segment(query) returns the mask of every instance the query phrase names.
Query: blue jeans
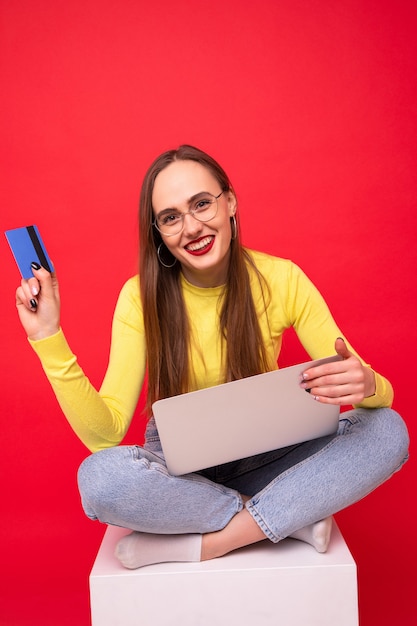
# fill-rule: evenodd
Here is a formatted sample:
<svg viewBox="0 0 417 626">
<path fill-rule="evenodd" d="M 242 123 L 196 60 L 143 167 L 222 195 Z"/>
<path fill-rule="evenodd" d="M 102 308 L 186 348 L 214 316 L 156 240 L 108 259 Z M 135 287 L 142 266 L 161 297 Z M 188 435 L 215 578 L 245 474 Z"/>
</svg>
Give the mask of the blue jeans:
<svg viewBox="0 0 417 626">
<path fill-rule="evenodd" d="M 88 517 L 105 523 L 144 532 L 168 534 L 213 532 L 222 529 L 244 505 L 270 541 L 277 542 L 301 528 L 335 513 L 364 497 L 385 481 L 404 464 L 408 457 L 407 451 L 409 441 L 406 427 L 400 416 L 392 409 L 355 409 L 341 414 L 338 430 L 336 434 L 179 477 L 171 476 L 167 470 L 154 421 L 148 423 L 145 446 L 119 446 L 94 453 L 83 462 L 79 469 L 78 478 L 83 507 Z M 245 505 L 242 500 L 241 494 L 251 497 Z"/>
</svg>

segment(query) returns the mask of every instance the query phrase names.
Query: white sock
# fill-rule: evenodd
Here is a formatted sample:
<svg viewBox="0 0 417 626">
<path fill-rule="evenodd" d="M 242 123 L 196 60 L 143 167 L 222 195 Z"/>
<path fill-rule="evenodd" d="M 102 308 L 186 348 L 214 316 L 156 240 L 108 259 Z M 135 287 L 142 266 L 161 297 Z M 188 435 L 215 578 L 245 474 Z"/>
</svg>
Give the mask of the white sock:
<svg viewBox="0 0 417 626">
<path fill-rule="evenodd" d="M 303 528 L 290 535 L 290 537 L 308 543 L 314 547 L 319 553 L 323 553 L 327 551 L 328 545 L 330 540 L 332 527 L 332 516 L 324 519 Z"/>
<path fill-rule="evenodd" d="M 115 555 L 125 568 L 134 569 L 148 565 L 165 562 L 195 562 L 201 560 L 202 534 L 189 534 L 167 535 L 136 532 L 132 532 L 121 539 L 116 546 Z"/>
</svg>

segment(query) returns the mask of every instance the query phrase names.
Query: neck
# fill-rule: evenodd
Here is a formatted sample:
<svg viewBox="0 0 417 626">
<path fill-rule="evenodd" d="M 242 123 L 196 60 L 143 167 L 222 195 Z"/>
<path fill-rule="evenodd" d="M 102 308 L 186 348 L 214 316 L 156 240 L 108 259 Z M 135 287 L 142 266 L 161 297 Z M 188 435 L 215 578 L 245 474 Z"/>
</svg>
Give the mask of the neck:
<svg viewBox="0 0 417 626">
<path fill-rule="evenodd" d="M 211 288 L 221 286 L 225 284 L 226 280 L 227 272 L 201 272 L 203 271 L 194 272 L 188 268 L 182 267 L 182 272 L 186 280 L 191 284 L 197 287 L 202 288 Z"/>
</svg>

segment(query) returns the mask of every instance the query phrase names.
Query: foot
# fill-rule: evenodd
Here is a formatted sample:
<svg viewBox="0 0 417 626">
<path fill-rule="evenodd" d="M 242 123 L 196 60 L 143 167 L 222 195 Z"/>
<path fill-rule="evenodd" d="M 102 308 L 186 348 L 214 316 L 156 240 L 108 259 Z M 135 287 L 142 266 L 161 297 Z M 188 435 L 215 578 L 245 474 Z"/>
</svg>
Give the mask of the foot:
<svg viewBox="0 0 417 626">
<path fill-rule="evenodd" d="M 201 535 L 197 534 L 167 535 L 163 535 L 137 532 L 133 532 L 125 536 L 116 544 L 115 555 L 124 567 L 131 569 L 136 569 L 148 565 L 165 562 L 189 562 L 200 561 L 201 555 Z"/>
<path fill-rule="evenodd" d="M 332 525 L 332 516 L 324 519 L 303 528 L 290 535 L 290 537 L 310 544 L 320 553 L 325 553 L 327 550 L 331 535 Z"/>
</svg>

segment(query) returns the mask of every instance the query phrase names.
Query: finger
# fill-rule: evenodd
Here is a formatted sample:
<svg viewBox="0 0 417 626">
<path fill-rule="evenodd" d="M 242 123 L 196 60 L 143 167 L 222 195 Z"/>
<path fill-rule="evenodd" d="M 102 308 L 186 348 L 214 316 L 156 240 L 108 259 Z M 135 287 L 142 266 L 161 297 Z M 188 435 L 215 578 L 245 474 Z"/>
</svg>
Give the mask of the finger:
<svg viewBox="0 0 417 626">
<path fill-rule="evenodd" d="M 342 337 L 338 337 L 335 342 L 335 349 L 337 354 L 343 358 L 346 359 L 352 356 L 354 355 L 349 351 L 349 350 L 343 338 Z"/>
<path fill-rule="evenodd" d="M 344 360 L 330 362 L 326 364 L 313 367 L 306 370 L 301 375 L 302 380 L 310 380 L 333 373 L 344 371 L 344 367 L 343 362 L 352 357 L 357 358 L 348 348 L 346 343 L 342 337 L 338 337 L 335 342 L 335 347 L 336 353 Z"/>
<path fill-rule="evenodd" d="M 307 381 L 305 381 L 300 384 L 301 388 L 311 392 L 315 389 L 317 393 L 318 390 L 331 388 L 332 387 L 338 387 L 342 385 L 348 384 L 352 381 L 346 373 L 342 373 L 337 375 L 318 377 Z"/>
<path fill-rule="evenodd" d="M 28 289 L 27 281 L 23 281 L 25 282 L 24 288 L 22 285 L 16 290 L 16 307 L 23 306 L 32 311 L 37 311 L 38 302 L 37 298 L 33 297 L 33 296 Z"/>
<path fill-rule="evenodd" d="M 36 296 L 38 296 L 40 289 L 39 283 L 36 278 L 33 278 L 28 280 L 24 279 L 21 280 L 21 284 L 19 288 L 20 296 L 21 300 L 26 304 L 32 299 L 36 299 Z"/>
<path fill-rule="evenodd" d="M 312 386 L 310 390 L 311 395 L 316 396 L 320 396 L 332 398 L 341 397 L 345 397 L 350 395 L 354 395 L 363 394 L 364 388 L 364 384 L 362 380 L 359 380 L 355 382 L 350 381 L 343 383 L 332 385 L 324 386 L 326 385 L 316 386 Z"/>
<path fill-rule="evenodd" d="M 364 380 L 363 368 L 361 367 L 359 363 L 349 361 L 349 366 L 346 364 L 346 368 L 338 372 L 333 372 L 329 374 L 312 378 L 301 383 L 301 387 L 305 389 L 311 389 L 314 387 L 319 387 L 338 386 L 346 384 L 351 384 L 355 385 L 362 384 Z M 346 363 L 347 362 L 341 362 L 341 364 Z"/>
<path fill-rule="evenodd" d="M 55 272 L 50 272 L 41 266 L 37 263 L 33 262 L 31 265 L 34 276 L 37 281 L 38 281 L 43 294 L 46 297 L 52 297 L 54 289 L 57 289 L 58 283 Z"/>
<path fill-rule="evenodd" d="M 304 371 L 302 375 L 302 380 L 311 382 L 316 380 L 325 376 L 329 376 L 342 373 L 342 372 L 346 371 L 346 366 L 343 361 L 336 361 L 312 367 Z"/>
<path fill-rule="evenodd" d="M 40 285 L 38 280 L 35 277 L 33 278 L 28 279 L 27 284 L 29 289 L 32 296 L 37 296 L 39 293 L 40 289 Z"/>
<path fill-rule="evenodd" d="M 331 397 L 311 394 L 315 401 L 325 404 L 330 404 L 340 406 L 349 406 L 353 405 L 358 404 L 363 401 L 363 394 L 351 394 L 335 397 Z"/>
</svg>

